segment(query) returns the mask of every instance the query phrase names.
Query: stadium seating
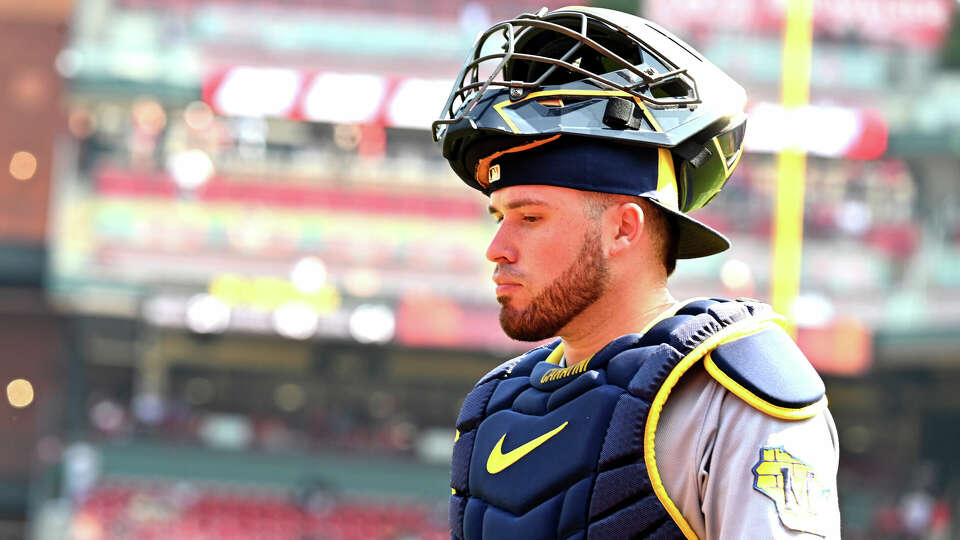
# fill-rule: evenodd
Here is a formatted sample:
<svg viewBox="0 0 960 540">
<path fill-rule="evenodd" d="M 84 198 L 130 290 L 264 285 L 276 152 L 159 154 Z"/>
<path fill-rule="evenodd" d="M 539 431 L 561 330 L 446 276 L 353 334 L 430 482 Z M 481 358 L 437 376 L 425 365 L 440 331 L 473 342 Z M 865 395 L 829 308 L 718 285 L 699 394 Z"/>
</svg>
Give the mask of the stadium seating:
<svg viewBox="0 0 960 540">
<path fill-rule="evenodd" d="M 298 504 L 293 497 L 254 486 L 213 487 L 184 483 L 134 481 L 114 482 L 98 485 L 77 502 L 71 528 L 71 537 L 81 540 L 105 540 L 117 538 L 135 538 L 145 540 L 186 539 L 259 540 L 289 540 L 407 539 L 436 540 L 449 537 L 444 521 L 436 517 L 431 508 L 415 502 L 390 502 L 356 499 L 325 498 L 323 505 Z"/>
</svg>

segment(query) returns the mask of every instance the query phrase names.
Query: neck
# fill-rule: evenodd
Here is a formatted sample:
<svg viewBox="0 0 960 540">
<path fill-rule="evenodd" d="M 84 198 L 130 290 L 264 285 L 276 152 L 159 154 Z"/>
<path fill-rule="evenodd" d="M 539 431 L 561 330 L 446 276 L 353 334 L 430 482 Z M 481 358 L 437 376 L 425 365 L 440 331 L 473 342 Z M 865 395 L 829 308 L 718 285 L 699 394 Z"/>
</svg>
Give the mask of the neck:
<svg viewBox="0 0 960 540">
<path fill-rule="evenodd" d="M 560 336 L 563 340 L 566 365 L 571 366 L 589 358 L 609 342 L 621 336 L 642 331 L 650 322 L 676 302 L 666 287 L 647 289 L 632 295 L 607 294 L 578 316 L 576 320 L 562 330 Z"/>
</svg>

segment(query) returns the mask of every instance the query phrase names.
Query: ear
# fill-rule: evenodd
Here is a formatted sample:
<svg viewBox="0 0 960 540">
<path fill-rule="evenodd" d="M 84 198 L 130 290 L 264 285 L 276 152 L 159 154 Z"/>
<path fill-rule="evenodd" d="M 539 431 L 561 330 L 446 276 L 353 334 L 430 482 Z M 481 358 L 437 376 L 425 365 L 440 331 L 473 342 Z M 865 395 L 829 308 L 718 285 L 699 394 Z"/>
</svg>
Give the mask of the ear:
<svg viewBox="0 0 960 540">
<path fill-rule="evenodd" d="M 617 207 L 613 217 L 614 220 L 613 227 L 614 234 L 610 248 L 610 256 L 616 255 L 631 247 L 639 242 L 643 235 L 645 224 L 643 209 L 636 203 L 630 202 L 626 202 L 621 204 Z"/>
</svg>

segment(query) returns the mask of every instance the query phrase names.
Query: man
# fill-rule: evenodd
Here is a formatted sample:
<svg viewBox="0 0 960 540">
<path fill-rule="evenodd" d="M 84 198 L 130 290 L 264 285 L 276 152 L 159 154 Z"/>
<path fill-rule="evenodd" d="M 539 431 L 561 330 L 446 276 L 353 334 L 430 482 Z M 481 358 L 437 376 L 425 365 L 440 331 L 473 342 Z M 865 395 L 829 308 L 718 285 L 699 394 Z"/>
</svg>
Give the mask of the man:
<svg viewBox="0 0 960 540">
<path fill-rule="evenodd" d="M 643 19 L 608 10 L 575 7 L 517 17 L 481 34 L 433 130 L 453 168 L 467 184 L 490 196 L 490 211 L 500 225 L 485 254 L 496 265 L 493 277 L 503 330 L 514 339 L 533 341 L 561 338 L 504 364 L 483 378 L 465 400 L 458 421 L 451 476 L 450 520 L 453 538 L 472 540 L 482 538 L 838 538 L 840 529 L 836 490 L 837 438 L 820 379 L 780 325 L 782 318 L 755 301 L 712 299 L 674 300 L 666 286 L 677 259 L 712 255 L 730 246 L 722 235 L 685 214 L 707 203 L 720 190 L 741 157 L 744 124 L 744 90 L 677 38 Z"/>
</svg>

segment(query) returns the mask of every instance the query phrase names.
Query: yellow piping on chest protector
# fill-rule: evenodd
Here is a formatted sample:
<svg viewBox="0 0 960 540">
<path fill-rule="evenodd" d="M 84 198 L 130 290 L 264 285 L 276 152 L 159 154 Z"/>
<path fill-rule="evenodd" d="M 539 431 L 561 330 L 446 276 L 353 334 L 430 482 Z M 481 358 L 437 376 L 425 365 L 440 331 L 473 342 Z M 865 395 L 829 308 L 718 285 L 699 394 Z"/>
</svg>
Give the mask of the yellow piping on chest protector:
<svg viewBox="0 0 960 540">
<path fill-rule="evenodd" d="M 760 411 L 775 418 L 786 420 L 804 420 L 817 415 L 827 407 L 827 400 L 826 395 L 813 404 L 797 409 L 777 406 L 757 396 L 724 373 L 713 361 L 711 355 L 707 354 L 704 360 L 704 366 L 710 375 L 729 391 L 751 406 Z"/>
<path fill-rule="evenodd" d="M 684 357 L 671 372 L 657 393 L 651 405 L 647 418 L 644 434 L 644 459 L 650 481 L 656 496 L 687 539 L 698 540 L 697 536 L 685 519 L 677 506 L 668 495 L 660 477 L 656 462 L 655 447 L 655 436 L 660 414 L 668 396 L 683 374 L 717 346 L 728 341 L 732 341 L 767 329 L 774 323 L 782 324 L 783 317 L 772 312 L 764 318 L 749 319 L 731 324 L 710 337 Z"/>
</svg>

